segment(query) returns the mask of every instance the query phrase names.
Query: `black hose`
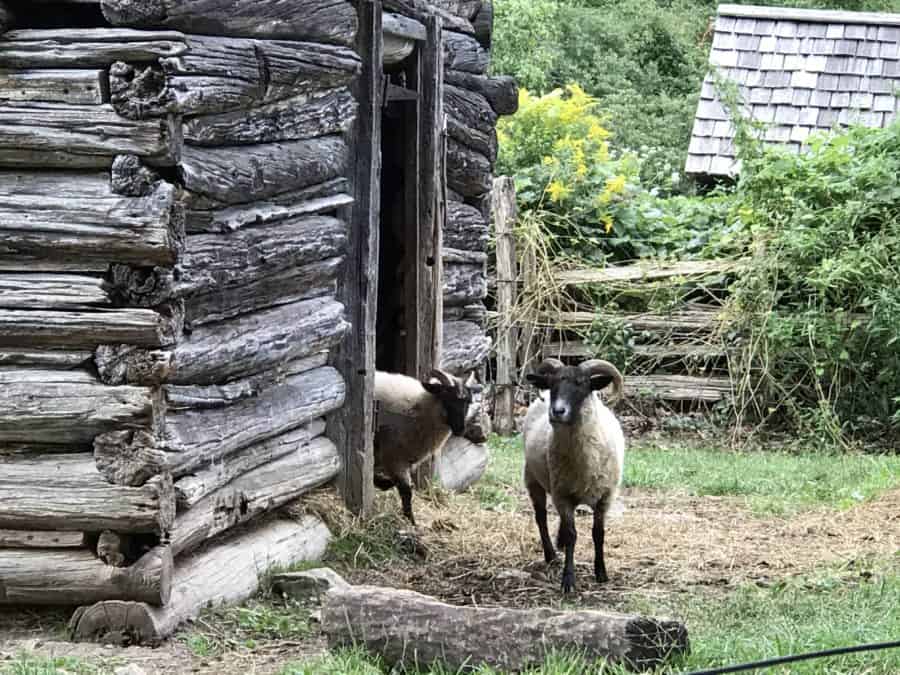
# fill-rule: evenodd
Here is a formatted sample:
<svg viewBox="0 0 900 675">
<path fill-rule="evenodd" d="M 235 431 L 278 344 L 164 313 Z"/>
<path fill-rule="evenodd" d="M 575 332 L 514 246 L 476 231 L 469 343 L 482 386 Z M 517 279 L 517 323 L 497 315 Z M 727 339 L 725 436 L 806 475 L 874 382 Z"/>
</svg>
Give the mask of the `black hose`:
<svg viewBox="0 0 900 675">
<path fill-rule="evenodd" d="M 760 669 L 793 662 L 867 651 L 872 651 L 896 648 L 900 648 L 900 641 L 893 641 L 837 648 L 782 657 L 773 658 L 739 665 L 723 667 L 691 672 L 682 675 L 717 675 Z"/>
</svg>

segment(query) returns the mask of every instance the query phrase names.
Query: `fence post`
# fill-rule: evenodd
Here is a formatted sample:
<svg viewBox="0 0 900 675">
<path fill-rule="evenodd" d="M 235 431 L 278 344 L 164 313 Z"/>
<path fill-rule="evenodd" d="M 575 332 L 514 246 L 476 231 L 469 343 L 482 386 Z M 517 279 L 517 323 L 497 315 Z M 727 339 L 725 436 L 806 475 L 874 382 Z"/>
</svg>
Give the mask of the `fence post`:
<svg viewBox="0 0 900 675">
<path fill-rule="evenodd" d="M 516 303 L 517 279 L 514 227 L 517 216 L 515 186 L 512 177 L 497 177 L 493 183 L 493 215 L 496 245 L 497 290 L 497 305 L 498 319 L 496 360 L 497 368 L 494 409 L 494 426 L 498 434 L 509 435 L 515 432 L 514 414 L 517 344 L 517 331 L 513 314 Z"/>
</svg>

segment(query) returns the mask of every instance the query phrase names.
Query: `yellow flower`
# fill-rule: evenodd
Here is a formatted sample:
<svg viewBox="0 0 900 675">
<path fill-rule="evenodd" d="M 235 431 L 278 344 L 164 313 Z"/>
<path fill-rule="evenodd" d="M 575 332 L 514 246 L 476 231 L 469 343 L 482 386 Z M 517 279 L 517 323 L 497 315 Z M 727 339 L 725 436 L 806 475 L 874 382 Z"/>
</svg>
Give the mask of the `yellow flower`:
<svg viewBox="0 0 900 675">
<path fill-rule="evenodd" d="M 612 231 L 613 227 L 613 219 L 611 215 L 605 214 L 601 220 L 604 225 L 605 232 L 608 234 Z"/>
<path fill-rule="evenodd" d="M 604 128 L 596 121 L 591 123 L 587 135 L 589 140 L 596 141 L 603 141 L 610 137 L 610 132 Z"/>
<path fill-rule="evenodd" d="M 558 180 L 554 180 L 547 186 L 547 192 L 549 193 L 550 197 L 553 202 L 560 202 L 568 196 L 571 189 Z"/>
<path fill-rule="evenodd" d="M 588 172 L 588 168 L 586 164 L 582 161 L 577 164 L 575 173 L 578 178 L 584 178 Z"/>
<path fill-rule="evenodd" d="M 607 179 L 605 188 L 610 194 L 618 194 L 624 192 L 626 184 L 626 180 L 624 176 L 620 175 L 615 176 Z"/>
<path fill-rule="evenodd" d="M 598 204 L 602 205 L 606 205 L 610 203 L 612 199 L 612 194 L 607 190 L 602 193 L 597 199 Z"/>
<path fill-rule="evenodd" d="M 552 166 L 558 163 L 558 159 L 549 155 L 542 158 L 542 164 L 545 166 Z"/>
</svg>

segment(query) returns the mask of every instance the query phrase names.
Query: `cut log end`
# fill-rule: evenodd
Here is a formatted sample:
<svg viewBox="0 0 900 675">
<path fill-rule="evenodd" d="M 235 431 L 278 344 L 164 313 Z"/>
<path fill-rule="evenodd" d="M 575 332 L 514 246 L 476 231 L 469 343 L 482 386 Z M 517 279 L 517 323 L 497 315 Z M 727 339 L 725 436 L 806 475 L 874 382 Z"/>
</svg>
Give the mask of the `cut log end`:
<svg viewBox="0 0 900 675">
<path fill-rule="evenodd" d="M 117 26 L 146 27 L 161 23 L 165 19 L 166 13 L 164 0 L 102 0 L 101 7 L 104 17 L 112 24 Z"/>
<path fill-rule="evenodd" d="M 120 430 L 97 436 L 94 440 L 94 455 L 98 470 L 110 483 L 129 486 L 139 486 L 165 471 L 167 464 L 166 452 L 158 449 L 155 436 L 149 432 L 141 430 Z"/>
<path fill-rule="evenodd" d="M 74 640 L 118 645 L 123 646 L 140 644 L 154 646 L 159 644 L 165 637 L 159 635 L 150 607 L 144 603 L 121 601 L 109 601 L 78 608 L 73 615 L 68 626 L 70 637 Z"/>
</svg>

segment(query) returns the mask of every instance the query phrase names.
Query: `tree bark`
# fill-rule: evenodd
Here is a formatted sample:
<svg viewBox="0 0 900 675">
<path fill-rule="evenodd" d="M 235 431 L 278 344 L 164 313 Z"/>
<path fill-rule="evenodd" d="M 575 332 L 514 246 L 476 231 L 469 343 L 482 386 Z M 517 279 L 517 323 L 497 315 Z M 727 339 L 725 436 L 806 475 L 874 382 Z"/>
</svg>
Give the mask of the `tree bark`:
<svg viewBox="0 0 900 675">
<path fill-rule="evenodd" d="M 175 519 L 175 496 L 171 476 L 166 475 L 156 476 L 141 487 L 125 487 L 108 483 L 99 472 L 91 454 L 80 454 L 48 455 L 29 457 L 0 457 L 2 476 L 0 480 L 0 527 L 14 529 L 97 531 L 108 529 L 118 532 L 168 534 Z"/>
<path fill-rule="evenodd" d="M 305 448 L 325 432 L 325 420 L 315 420 L 296 429 L 252 445 L 224 458 L 219 462 L 199 470 L 180 479 L 175 485 L 177 503 L 181 510 L 191 509 L 203 499 L 256 468 L 270 463 L 292 453 L 296 453 Z"/>
<path fill-rule="evenodd" d="M 473 207 L 458 201 L 448 201 L 447 208 L 447 215 L 443 231 L 443 244 L 449 248 L 470 251 L 486 251 L 489 239 L 489 231 L 488 224 L 479 211 Z"/>
<path fill-rule="evenodd" d="M 496 241 L 497 310 L 499 319 L 496 331 L 497 338 L 495 392 L 494 413 L 498 434 L 511 435 L 515 430 L 515 384 L 517 369 L 518 331 L 514 315 L 516 303 L 518 273 L 514 231 L 517 215 L 515 183 L 512 177 L 501 177 L 494 180 L 494 222 Z"/>
<path fill-rule="evenodd" d="M 345 133 L 356 114 L 357 105 L 347 87 L 311 92 L 251 109 L 191 118 L 184 123 L 184 135 L 186 143 L 201 146 L 238 145 L 281 141 L 304 140 L 320 136 Z"/>
<path fill-rule="evenodd" d="M 492 165 L 489 159 L 482 154 L 463 145 L 451 137 L 447 145 L 447 178 L 449 187 L 464 197 L 471 198 L 478 197 L 489 192 L 491 188 L 492 174 Z"/>
<path fill-rule="evenodd" d="M 102 278 L 98 276 L 59 274 L 0 273 L 0 308 L 17 309 L 88 309 L 110 305 L 110 299 L 104 287 Z"/>
<path fill-rule="evenodd" d="M 449 85 L 445 87 L 444 100 L 447 112 L 448 134 L 458 142 L 486 156 L 492 165 L 496 160 L 498 147 L 496 129 L 497 115 L 486 99 L 480 94 Z"/>
<path fill-rule="evenodd" d="M 85 538 L 83 533 L 79 532 L 4 529 L 0 529 L 0 549 L 9 548 L 27 548 L 44 549 L 67 548 L 83 548 L 85 544 Z"/>
<path fill-rule="evenodd" d="M 109 100 L 109 94 L 104 71 L 100 70 L 0 70 L 0 100 L 16 103 L 27 102 L 36 102 L 59 103 L 71 105 L 99 105 Z"/>
<path fill-rule="evenodd" d="M 509 76 L 485 76 L 457 70 L 448 70 L 445 75 L 446 82 L 456 87 L 468 90 L 479 94 L 487 100 L 497 115 L 512 115 L 518 110 L 518 90 L 516 80 Z"/>
<path fill-rule="evenodd" d="M 466 305 L 445 307 L 443 314 L 443 318 L 445 323 L 453 321 L 468 321 L 483 326 L 487 316 L 487 310 L 483 302 L 477 302 Z"/>
<path fill-rule="evenodd" d="M 483 0 L 479 10 L 472 20 L 475 37 L 481 46 L 487 50 L 491 49 L 494 18 L 493 0 Z"/>
<path fill-rule="evenodd" d="M 384 0 L 383 5 L 385 9 L 414 19 L 423 24 L 427 23 L 429 15 L 434 15 L 438 16 L 443 29 L 456 31 L 461 33 L 474 34 L 474 29 L 470 21 L 463 17 L 442 7 L 437 3 L 433 3 L 428 0 Z"/>
<path fill-rule="evenodd" d="M 33 68 L 56 69 L 81 68 L 105 68 L 117 61 L 125 61 L 130 63 L 155 62 L 160 58 L 173 57 L 186 53 L 187 49 L 185 35 L 172 31 L 153 31 L 102 28 L 62 29 L 58 30 L 26 29 L 9 31 L 0 42 L 0 68 Z"/>
<path fill-rule="evenodd" d="M 114 64 L 110 73 L 111 103 L 122 116 L 135 119 L 172 113 L 195 115 L 240 111 L 302 94 L 309 91 L 345 86 L 360 73 L 360 58 L 349 48 L 303 42 L 294 42 L 215 37 L 191 36 L 188 40 L 189 51 L 176 57 L 161 59 L 159 65 L 137 66 L 122 62 Z"/>
<path fill-rule="evenodd" d="M 443 284 L 443 294 L 445 306 L 466 305 L 483 300 L 487 294 L 487 286 L 485 266 L 483 262 L 479 263 L 461 263 L 445 261 L 445 270 Z"/>
<path fill-rule="evenodd" d="M 440 665 L 452 671 L 484 665 L 497 670 L 518 672 L 540 665 L 551 651 L 574 650 L 590 660 L 599 659 L 637 669 L 653 668 L 688 650 L 687 628 L 676 621 L 590 610 L 515 609 L 453 606 L 413 591 L 366 586 L 352 586 L 326 594 L 322 614 L 322 628 L 331 647 L 362 646 L 381 657 L 388 666 L 424 668 Z"/>
<path fill-rule="evenodd" d="M 16 366 L 33 367 L 39 367 L 45 369 L 58 369 L 62 370 L 76 368 L 83 366 L 92 359 L 92 352 L 88 350 L 62 350 L 30 348 L 26 347 L 0 347 L 0 368 Z"/>
<path fill-rule="evenodd" d="M 271 197 L 280 193 L 309 186 L 344 175 L 349 158 L 349 151 L 345 141 L 339 136 L 329 136 L 316 139 L 230 148 L 209 149 L 190 146 L 185 146 L 180 167 L 185 185 L 190 190 L 228 204 L 238 204 Z"/>
<path fill-rule="evenodd" d="M 123 343 L 148 347 L 157 347 L 173 343 L 180 333 L 184 318 L 176 311 L 160 307 L 160 312 L 148 309 L 98 309 L 91 311 L 28 310 L 14 310 L 0 309 L 0 346 L 25 346 L 55 348 L 93 349 L 100 345 L 110 343 Z M 168 315 L 161 311 L 171 311 Z"/>
<path fill-rule="evenodd" d="M 325 438 L 319 438 L 296 448 L 287 455 L 251 470 L 202 499 L 177 518 L 172 534 L 173 555 L 177 555 L 194 549 L 205 541 L 235 526 L 281 506 L 314 488 L 333 480 L 341 470 L 341 459 L 333 443 Z"/>
<path fill-rule="evenodd" d="M 263 390 L 254 398 L 242 400 L 226 408 L 177 412 L 167 415 L 165 433 L 162 437 L 143 432 L 114 431 L 95 439 L 94 451 L 99 471 L 111 482 L 122 485 L 140 485 L 152 476 L 164 472 L 170 472 L 176 477 L 182 477 L 255 443 L 259 443 L 316 419 L 340 407 L 344 403 L 345 385 L 337 371 L 326 367 L 287 377 L 284 382 Z"/>
<path fill-rule="evenodd" d="M 152 163 L 169 166 L 177 162 L 180 149 L 180 130 L 171 117 L 152 120 L 136 121 L 123 118 L 109 105 L 71 105 L 36 102 L 32 103 L 22 102 L 0 108 L 0 167 L 81 168 L 109 168 L 117 154 L 135 154 Z"/>
<path fill-rule="evenodd" d="M 490 353 L 491 340 L 479 325 L 466 321 L 451 321 L 444 323 L 444 341 L 441 366 L 453 372 L 463 373 L 476 369 L 483 363 Z"/>
<path fill-rule="evenodd" d="M 478 12 L 482 4 L 483 0 L 431 0 L 431 4 L 446 11 L 463 18 L 471 21 Z"/>
<path fill-rule="evenodd" d="M 0 373 L 0 442 L 67 444 L 89 443 L 96 435 L 122 426 L 137 427 L 149 427 L 153 416 L 154 402 L 152 392 L 147 388 L 129 386 L 106 387 L 85 371 L 51 371 L 31 369 L 2 369 Z"/>
<path fill-rule="evenodd" d="M 173 373 L 169 381 L 176 384 L 212 384 L 262 371 L 281 363 L 306 356 L 320 350 L 327 350 L 343 337 L 349 326 L 344 319 L 344 306 L 330 298 L 316 298 L 243 316 L 218 325 L 199 328 L 173 350 Z M 259 345 L 267 345 L 266 349 L 260 351 Z"/>
<path fill-rule="evenodd" d="M 298 522 L 272 521 L 261 524 L 255 529 L 180 560 L 173 579 L 171 596 L 166 606 L 159 608 L 136 602 L 104 602 L 77 609 L 69 624 L 70 633 L 76 641 L 121 642 L 126 640 L 139 644 L 157 644 L 173 633 L 181 622 L 197 617 L 204 607 L 245 600 L 258 590 L 260 577 L 270 568 L 290 566 L 304 560 L 315 560 L 323 555 L 331 535 L 323 523 L 313 516 L 307 516 Z"/>
<path fill-rule="evenodd" d="M 190 327 L 308 298 L 334 293 L 335 278 L 343 266 L 342 258 L 347 238 L 346 225 L 341 221 L 327 216 L 313 216 L 288 219 L 268 225 L 237 230 L 228 234 L 205 234 L 188 236 L 183 256 L 175 268 L 134 268 L 120 264 L 112 267 L 111 296 L 120 305 L 155 306 L 176 298 L 186 298 L 186 325 Z"/>
<path fill-rule="evenodd" d="M 268 199 L 234 206 L 214 201 L 200 195 L 189 193 L 185 196 L 184 203 L 186 210 L 186 229 L 189 234 L 199 233 L 228 232 L 247 226 L 255 226 L 291 218 L 320 214 L 332 214 L 352 203 L 354 199 L 347 193 L 348 187 L 347 178 L 339 177 L 309 187 L 274 195 Z"/>
<path fill-rule="evenodd" d="M 287 3 L 276 0 L 258 0 L 250 5 L 240 0 L 118 0 L 102 0 L 101 5 L 104 15 L 113 25 L 145 28 L 164 27 L 200 34 L 289 39 L 331 43 L 352 46 L 357 29 L 357 18 L 353 5 L 343 0 L 297 0 Z"/>
<path fill-rule="evenodd" d="M 445 68 L 449 70 L 456 70 L 478 74 L 486 73 L 490 60 L 489 54 L 472 35 L 455 32 L 449 30 L 444 32 L 443 39 Z"/>
<path fill-rule="evenodd" d="M 56 261 L 56 268 L 71 271 L 104 268 L 112 261 L 142 265 L 172 265 L 183 243 L 183 209 L 177 198 L 177 187 L 164 181 L 156 183 L 146 196 L 130 197 L 113 193 L 108 174 L 87 174 L 67 172 L 6 172 L 0 187 L 0 267 L 20 271 L 24 268 L 36 271 L 50 261 Z"/>
<path fill-rule="evenodd" d="M 87 550 L 56 550 L 0 549 L 0 605 L 44 605 L 67 606 L 111 600 L 130 600 L 160 605 L 167 602 L 171 594 L 173 571 L 172 555 L 167 547 L 157 547 L 146 554 L 137 562 L 128 567 L 117 567 L 106 565 Z"/>
</svg>

